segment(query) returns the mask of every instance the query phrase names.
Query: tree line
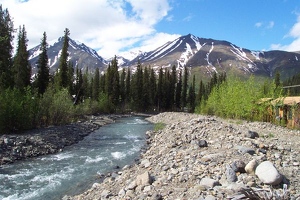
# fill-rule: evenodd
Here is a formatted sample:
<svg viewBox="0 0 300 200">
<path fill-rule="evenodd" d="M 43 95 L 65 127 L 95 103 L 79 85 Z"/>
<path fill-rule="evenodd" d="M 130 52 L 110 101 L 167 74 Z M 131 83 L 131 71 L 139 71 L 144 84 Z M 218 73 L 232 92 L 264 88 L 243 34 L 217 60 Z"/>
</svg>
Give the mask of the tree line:
<svg viewBox="0 0 300 200">
<path fill-rule="evenodd" d="M 2 9 L 2 4 L 0 6 L 0 109 L 0 133 L 9 132 L 51 125 L 57 125 L 71 122 L 86 114 L 101 113 L 148 112 L 175 111 L 187 110 L 193 112 L 196 106 L 195 77 L 191 83 L 189 80 L 189 71 L 186 67 L 183 69 L 178 69 L 174 66 L 170 69 L 165 69 L 161 68 L 158 73 L 152 68 L 143 66 L 139 61 L 134 69 L 120 69 L 116 57 L 111 62 L 108 66 L 106 71 L 102 72 L 97 68 L 94 73 L 89 73 L 88 66 L 86 71 L 82 72 L 79 66 L 74 66 L 68 59 L 68 52 L 70 31 L 67 27 L 64 31 L 63 45 L 59 62 L 59 67 L 55 73 L 51 74 L 49 69 L 47 51 L 48 47 L 46 31 L 43 34 L 40 45 L 40 53 L 36 64 L 37 72 L 34 76 L 29 60 L 29 53 L 27 49 L 28 40 L 25 25 L 19 27 L 18 31 L 17 46 L 13 56 L 14 25 L 10 15 L 7 9 Z"/>
</svg>

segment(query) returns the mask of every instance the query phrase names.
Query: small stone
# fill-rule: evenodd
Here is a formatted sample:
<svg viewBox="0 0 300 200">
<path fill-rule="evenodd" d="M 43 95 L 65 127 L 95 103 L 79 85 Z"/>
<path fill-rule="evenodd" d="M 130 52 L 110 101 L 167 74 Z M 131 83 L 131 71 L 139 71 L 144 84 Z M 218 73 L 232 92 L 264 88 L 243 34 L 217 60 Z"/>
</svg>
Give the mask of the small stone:
<svg viewBox="0 0 300 200">
<path fill-rule="evenodd" d="M 208 147 L 207 141 L 205 140 L 200 140 L 199 143 L 199 147 Z"/>
<path fill-rule="evenodd" d="M 126 192 L 124 189 L 121 189 L 118 194 L 119 197 L 121 197 L 125 196 Z"/>
<path fill-rule="evenodd" d="M 211 195 L 207 195 L 209 196 L 206 196 L 205 200 L 215 200 L 217 199 L 213 196 Z"/>
<path fill-rule="evenodd" d="M 136 180 L 136 184 L 139 185 L 145 186 L 146 185 L 151 185 L 152 181 L 148 171 L 146 171 L 146 172 L 142 174 L 137 176 Z"/>
<path fill-rule="evenodd" d="M 258 165 L 255 171 L 255 173 L 258 177 L 263 183 L 271 185 L 275 185 L 279 184 L 282 180 L 283 178 L 281 174 L 279 174 L 279 173 L 273 164 L 269 161 L 265 161 Z"/>
<path fill-rule="evenodd" d="M 101 194 L 101 198 L 107 198 L 111 195 L 109 190 L 103 190 Z"/>
<path fill-rule="evenodd" d="M 236 172 L 244 173 L 245 171 L 245 166 L 246 166 L 244 162 L 241 160 L 237 160 L 235 161 L 230 165 L 232 169 Z"/>
<path fill-rule="evenodd" d="M 250 129 L 246 134 L 245 132 L 245 137 L 251 138 L 252 139 L 256 139 L 254 138 L 259 137 L 258 133 L 254 131 L 250 131 Z"/>
<path fill-rule="evenodd" d="M 219 181 L 209 178 L 203 178 L 202 180 L 201 178 L 200 185 L 202 186 L 209 187 L 207 188 L 212 188 L 218 185 L 220 185 Z"/>
<path fill-rule="evenodd" d="M 236 146 L 235 149 L 236 149 L 243 154 L 249 153 L 247 154 L 254 155 L 255 154 L 255 150 L 251 148 L 242 146 Z"/>
<path fill-rule="evenodd" d="M 258 165 L 258 164 L 257 160 L 254 159 L 252 160 L 245 166 L 245 170 L 247 174 L 255 174 L 255 170 Z"/>
<path fill-rule="evenodd" d="M 237 177 L 235 172 L 228 164 L 226 167 L 225 175 L 226 173 L 226 178 L 228 182 L 235 182 L 237 181 Z"/>
</svg>

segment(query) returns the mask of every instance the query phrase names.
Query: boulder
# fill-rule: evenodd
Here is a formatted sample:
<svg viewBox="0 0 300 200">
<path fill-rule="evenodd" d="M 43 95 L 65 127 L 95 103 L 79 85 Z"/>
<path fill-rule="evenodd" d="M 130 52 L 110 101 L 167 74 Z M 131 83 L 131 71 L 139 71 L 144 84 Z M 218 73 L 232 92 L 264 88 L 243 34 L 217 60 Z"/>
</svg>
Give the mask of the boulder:
<svg viewBox="0 0 300 200">
<path fill-rule="evenodd" d="M 255 173 L 258 177 L 263 183 L 271 185 L 275 185 L 279 184 L 282 180 L 283 178 L 281 174 L 279 173 L 275 167 L 272 162 L 268 161 L 265 161 L 263 162 L 256 167 Z"/>
</svg>

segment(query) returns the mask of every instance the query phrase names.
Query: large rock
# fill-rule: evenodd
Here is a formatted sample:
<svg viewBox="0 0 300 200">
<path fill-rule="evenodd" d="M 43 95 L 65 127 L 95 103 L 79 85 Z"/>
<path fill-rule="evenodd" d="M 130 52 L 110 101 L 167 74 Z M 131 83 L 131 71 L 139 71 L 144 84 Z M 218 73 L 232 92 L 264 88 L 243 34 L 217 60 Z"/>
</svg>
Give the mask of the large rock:
<svg viewBox="0 0 300 200">
<path fill-rule="evenodd" d="M 273 162 L 267 161 L 265 161 L 258 165 L 255 171 L 255 173 L 258 177 L 263 183 L 271 185 L 275 185 L 279 184 L 282 180 L 282 175 L 280 174 L 272 163 Z"/>
</svg>

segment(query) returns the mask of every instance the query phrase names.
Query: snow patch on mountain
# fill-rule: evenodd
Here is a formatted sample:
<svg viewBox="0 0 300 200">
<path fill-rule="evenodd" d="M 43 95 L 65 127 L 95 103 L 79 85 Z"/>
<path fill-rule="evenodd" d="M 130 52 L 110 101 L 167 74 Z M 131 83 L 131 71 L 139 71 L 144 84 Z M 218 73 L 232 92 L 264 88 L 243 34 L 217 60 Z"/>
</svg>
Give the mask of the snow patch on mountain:
<svg viewBox="0 0 300 200">
<path fill-rule="evenodd" d="M 196 54 L 198 50 L 199 51 L 201 49 L 202 45 L 200 43 L 199 38 L 193 35 L 191 35 L 191 39 L 195 42 L 195 44 L 197 51 L 195 51 Z"/>
<path fill-rule="evenodd" d="M 189 43 L 186 43 L 186 51 L 182 53 L 178 61 L 178 65 L 181 66 L 185 66 L 191 56 L 192 57 L 194 55 L 191 47 Z"/>
<path fill-rule="evenodd" d="M 235 45 L 231 44 L 231 45 L 233 49 L 229 50 L 236 55 L 240 60 L 242 60 L 250 62 L 254 64 L 252 60 L 251 59 L 247 57 L 247 55 L 243 50 L 242 48 L 237 48 Z"/>
</svg>

